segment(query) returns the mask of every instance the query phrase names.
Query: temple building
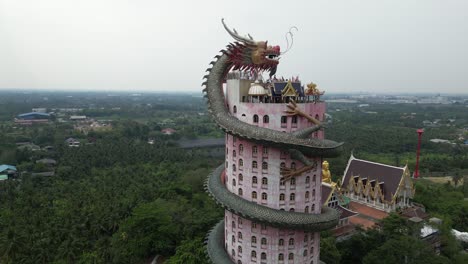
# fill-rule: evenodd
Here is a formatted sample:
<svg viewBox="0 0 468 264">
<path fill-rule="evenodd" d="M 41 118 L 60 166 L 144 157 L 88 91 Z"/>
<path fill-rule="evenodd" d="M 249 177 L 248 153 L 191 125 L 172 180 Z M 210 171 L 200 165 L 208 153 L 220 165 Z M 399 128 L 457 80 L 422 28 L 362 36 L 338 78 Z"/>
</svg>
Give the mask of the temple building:
<svg viewBox="0 0 468 264">
<path fill-rule="evenodd" d="M 360 225 L 366 228 L 372 227 L 390 213 L 397 210 L 402 211 L 408 210 L 408 208 L 413 208 L 411 201 L 415 191 L 410 172 L 407 166 L 403 167 L 399 167 L 358 159 L 351 155 L 344 173 L 340 190 L 341 194 L 350 198 L 349 209 L 358 213 L 357 217 L 353 217 L 350 222 L 355 225 Z"/>
<path fill-rule="evenodd" d="M 388 212 L 394 211 L 398 208 L 402 208 L 410 206 L 410 200 L 414 194 L 414 187 L 408 167 L 399 167 L 358 159 L 351 155 L 346 168 L 342 181 L 342 192 L 353 201 L 364 204 L 371 207 Z"/>
</svg>

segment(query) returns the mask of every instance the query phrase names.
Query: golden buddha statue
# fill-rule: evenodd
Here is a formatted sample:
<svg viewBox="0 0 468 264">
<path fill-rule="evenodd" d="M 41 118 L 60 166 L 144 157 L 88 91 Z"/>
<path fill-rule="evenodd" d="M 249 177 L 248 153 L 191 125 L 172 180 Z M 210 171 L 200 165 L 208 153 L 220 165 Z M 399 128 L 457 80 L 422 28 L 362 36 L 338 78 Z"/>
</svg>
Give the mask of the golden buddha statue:
<svg viewBox="0 0 468 264">
<path fill-rule="evenodd" d="M 324 182 L 333 185 L 336 183 L 332 182 L 331 174 L 329 169 L 329 165 L 328 161 L 323 161 L 322 166 L 322 182 Z"/>
</svg>

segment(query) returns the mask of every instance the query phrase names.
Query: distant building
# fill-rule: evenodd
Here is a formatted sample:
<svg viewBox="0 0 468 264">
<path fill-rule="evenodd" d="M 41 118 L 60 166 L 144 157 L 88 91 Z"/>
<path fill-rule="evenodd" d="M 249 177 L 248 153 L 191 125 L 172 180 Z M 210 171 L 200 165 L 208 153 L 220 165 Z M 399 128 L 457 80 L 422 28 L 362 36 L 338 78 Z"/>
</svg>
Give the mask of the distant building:
<svg viewBox="0 0 468 264">
<path fill-rule="evenodd" d="M 36 163 L 40 164 L 44 164 L 48 166 L 53 167 L 57 164 L 57 161 L 53 159 L 47 158 L 42 159 L 36 160 Z"/>
<path fill-rule="evenodd" d="M 430 142 L 437 143 L 446 143 L 450 144 L 452 143 L 448 140 L 442 139 L 430 139 Z"/>
<path fill-rule="evenodd" d="M 32 120 L 49 119 L 50 117 L 51 116 L 47 113 L 37 112 L 31 112 L 29 113 L 24 113 L 17 116 L 18 119 L 23 120 Z"/>
<path fill-rule="evenodd" d="M 46 151 L 53 151 L 54 149 L 54 147 L 52 146 L 44 146 L 42 149 Z"/>
<path fill-rule="evenodd" d="M 29 113 L 24 113 L 17 116 L 14 120 L 15 123 L 21 125 L 28 125 L 44 123 L 48 123 L 49 121 L 50 115 L 46 113 L 38 112 L 31 112 Z"/>
<path fill-rule="evenodd" d="M 177 131 L 171 128 L 166 128 L 160 131 L 162 132 L 162 133 L 166 135 L 171 135 L 177 132 Z"/>
<path fill-rule="evenodd" d="M 80 145 L 80 141 L 76 139 L 72 138 L 69 138 L 65 140 L 65 143 L 70 147 L 79 147 Z"/>
<path fill-rule="evenodd" d="M 46 113 L 47 111 L 47 109 L 45 108 L 32 108 L 32 112 Z"/>
<path fill-rule="evenodd" d="M 70 120 L 73 121 L 83 121 L 87 119 L 88 118 L 84 115 L 72 115 L 71 117 L 70 115 Z"/>
<path fill-rule="evenodd" d="M 4 165 L 0 165 L 0 181 L 1 181 L 16 177 L 17 173 L 17 169 L 15 166 L 3 164 Z"/>
</svg>

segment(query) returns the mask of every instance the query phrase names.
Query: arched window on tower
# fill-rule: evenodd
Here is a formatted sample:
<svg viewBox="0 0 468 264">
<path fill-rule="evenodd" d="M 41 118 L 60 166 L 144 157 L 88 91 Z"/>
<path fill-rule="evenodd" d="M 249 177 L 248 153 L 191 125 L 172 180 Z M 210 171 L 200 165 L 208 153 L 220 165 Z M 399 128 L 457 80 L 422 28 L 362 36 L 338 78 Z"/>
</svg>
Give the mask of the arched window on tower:
<svg viewBox="0 0 468 264">
<path fill-rule="evenodd" d="M 237 108 L 234 104 L 233 109 L 233 113 L 237 113 Z"/>
<path fill-rule="evenodd" d="M 281 252 L 278 256 L 278 260 L 280 261 L 284 261 L 284 254 L 282 253 Z"/>
<path fill-rule="evenodd" d="M 243 155 L 243 144 L 240 144 L 239 147 L 239 155 Z"/>
<path fill-rule="evenodd" d="M 297 120 L 298 122 L 297 116 L 292 116 L 292 118 L 291 122 L 293 127 L 297 126 Z"/>
<path fill-rule="evenodd" d="M 294 246 L 294 238 L 290 238 L 289 241 L 288 245 L 290 246 Z"/>
<path fill-rule="evenodd" d="M 239 165 L 239 168 L 242 168 L 243 166 L 243 159 L 239 159 L 239 163 L 238 161 Z"/>
<path fill-rule="evenodd" d="M 296 181 L 294 177 L 293 176 L 290 180 L 290 185 L 295 185 L 296 183 Z"/>
<path fill-rule="evenodd" d="M 288 260 L 294 260 L 294 254 L 293 253 L 289 253 Z"/>
<path fill-rule="evenodd" d="M 232 179 L 232 185 L 235 186 L 236 186 L 236 180 L 234 179 Z"/>
<path fill-rule="evenodd" d="M 236 157 L 236 150 L 233 150 L 233 157 Z"/>
<path fill-rule="evenodd" d="M 259 118 L 258 115 L 255 114 L 253 117 L 253 123 L 258 123 L 259 122 Z"/>
<path fill-rule="evenodd" d="M 268 163 L 266 162 L 262 162 L 262 170 L 267 170 L 268 168 Z"/>
<path fill-rule="evenodd" d="M 295 193 L 291 193 L 290 196 L 290 201 L 295 201 Z"/>
<path fill-rule="evenodd" d="M 258 165 L 257 166 L 257 161 L 252 161 L 252 167 L 253 169 L 257 169 Z"/>
<path fill-rule="evenodd" d="M 241 182 L 243 181 L 243 175 L 241 174 L 239 174 L 238 177 L 239 182 Z M 242 183 L 240 183 L 240 184 L 241 184 Z"/>
<path fill-rule="evenodd" d="M 306 185 L 307 184 L 310 184 L 310 176 L 307 176 L 305 180 Z"/>
<path fill-rule="evenodd" d="M 305 213 L 309 213 L 309 206 L 306 206 L 304 211 Z"/>
<path fill-rule="evenodd" d="M 252 193 L 252 199 L 257 199 L 257 193 L 258 192 L 254 191 Z"/>
<path fill-rule="evenodd" d="M 284 201 L 285 199 L 285 194 L 283 193 L 281 193 L 279 197 L 280 202 L 281 201 Z"/>
<path fill-rule="evenodd" d="M 263 123 L 269 123 L 269 117 L 270 116 L 267 115 L 263 116 Z"/>
<path fill-rule="evenodd" d="M 267 200 L 267 193 L 263 192 L 262 195 L 262 200 Z"/>
<path fill-rule="evenodd" d="M 243 195 L 243 191 L 242 188 L 239 188 L 238 191 L 238 195 L 241 196 Z"/>
<path fill-rule="evenodd" d="M 256 236 L 252 236 L 251 238 L 251 242 L 252 244 L 256 244 L 257 243 L 257 239 Z"/>
<path fill-rule="evenodd" d="M 258 178 L 255 176 L 253 176 L 252 179 L 252 184 L 254 185 L 258 183 Z"/>
<path fill-rule="evenodd" d="M 279 239 L 278 244 L 280 246 L 284 246 L 284 239 Z"/>
<path fill-rule="evenodd" d="M 267 253 L 263 252 L 261 254 L 261 260 L 266 260 L 267 258 L 266 254 Z"/>
<path fill-rule="evenodd" d="M 287 117 L 285 116 L 281 116 L 281 127 L 286 127 L 287 125 Z"/>
<path fill-rule="evenodd" d="M 267 185 L 268 183 L 268 179 L 265 177 L 263 177 L 262 180 L 262 185 Z"/>
</svg>

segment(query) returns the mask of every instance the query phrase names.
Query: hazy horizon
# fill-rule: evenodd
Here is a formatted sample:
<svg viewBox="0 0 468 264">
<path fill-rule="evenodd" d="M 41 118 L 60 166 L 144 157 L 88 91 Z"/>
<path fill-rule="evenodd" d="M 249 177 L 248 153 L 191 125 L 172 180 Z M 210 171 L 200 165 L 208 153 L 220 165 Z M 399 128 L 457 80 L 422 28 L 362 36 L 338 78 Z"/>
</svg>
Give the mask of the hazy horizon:
<svg viewBox="0 0 468 264">
<path fill-rule="evenodd" d="M 52 93 L 56 92 L 63 93 L 106 93 L 113 94 L 111 93 L 121 94 L 119 93 L 132 95 L 133 94 L 196 94 L 203 95 L 202 90 L 172 90 L 168 91 L 158 90 L 140 90 L 136 89 L 130 90 L 111 90 L 89 89 L 40 89 L 42 88 L 34 89 L 30 89 L 24 88 L 14 89 L 2 88 L 0 91 L 0 95 L 2 92 L 9 93 L 22 93 L 26 94 L 35 93 Z M 399 92 L 382 92 L 360 91 L 355 91 L 343 92 L 337 91 L 335 92 L 326 92 L 324 96 L 335 95 L 374 95 L 381 96 L 379 95 L 402 96 L 428 96 L 432 95 L 451 96 L 457 96 L 468 97 L 468 92 Z"/>
<path fill-rule="evenodd" d="M 288 53 L 282 56 L 277 75 L 287 77 L 299 75 L 304 83 L 313 82 L 328 93 L 361 93 L 380 94 L 391 93 L 466 94 L 468 90 L 468 70 L 466 64 L 468 60 L 468 25 L 465 14 L 468 9 L 468 2 L 452 0 L 380 1 L 299 1 L 286 5 L 284 1 L 211 1 L 195 2 L 173 1 L 169 2 L 108 0 L 92 1 L 51 0 L 31 1 L 0 0 L 0 73 L 0 90 L 41 90 L 159 92 L 171 91 L 184 92 L 199 92 L 201 79 L 212 58 L 232 40 L 219 21 L 224 16 L 228 25 L 242 34 L 250 33 L 256 40 L 269 40 L 270 44 L 280 45 L 283 51 L 287 48 L 284 36 L 292 25 L 300 29 L 294 35 L 294 45 Z"/>
</svg>

